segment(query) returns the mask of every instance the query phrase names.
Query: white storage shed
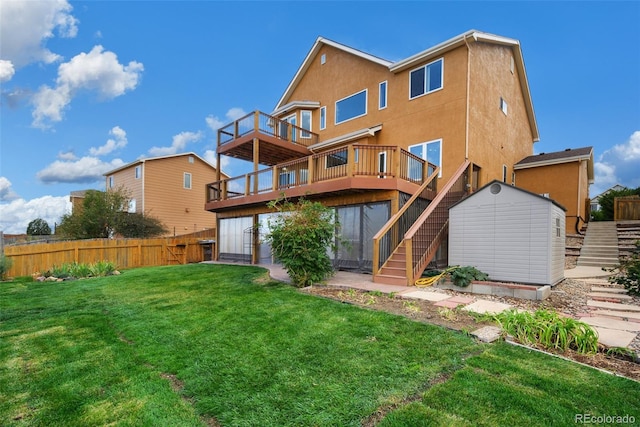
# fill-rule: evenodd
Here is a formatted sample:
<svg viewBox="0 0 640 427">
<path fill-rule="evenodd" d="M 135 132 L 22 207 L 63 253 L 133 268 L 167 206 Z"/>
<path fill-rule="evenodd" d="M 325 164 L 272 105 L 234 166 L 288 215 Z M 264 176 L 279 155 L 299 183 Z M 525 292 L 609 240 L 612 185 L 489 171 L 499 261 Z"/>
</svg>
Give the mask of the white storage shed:
<svg viewBox="0 0 640 427">
<path fill-rule="evenodd" d="M 489 275 L 490 280 L 540 285 L 554 285 L 564 279 L 565 235 L 565 208 L 550 199 L 498 181 L 493 181 L 451 207 L 449 213 L 449 265 L 472 266 Z"/>
</svg>

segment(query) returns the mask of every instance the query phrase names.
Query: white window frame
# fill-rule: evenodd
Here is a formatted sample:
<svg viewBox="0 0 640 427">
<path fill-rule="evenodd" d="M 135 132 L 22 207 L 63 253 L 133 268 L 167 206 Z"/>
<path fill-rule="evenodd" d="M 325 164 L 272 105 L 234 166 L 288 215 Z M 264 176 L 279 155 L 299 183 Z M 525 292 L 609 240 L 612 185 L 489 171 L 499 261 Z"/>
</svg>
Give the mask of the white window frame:
<svg viewBox="0 0 640 427">
<path fill-rule="evenodd" d="M 113 176 L 109 176 L 108 179 L 109 189 L 114 188 L 114 176 L 112 175 Z"/>
<path fill-rule="evenodd" d="M 364 89 L 341 99 L 337 100 L 335 103 L 334 124 L 336 125 L 344 123 L 367 115 L 368 109 L 368 89 Z M 359 115 L 354 116 L 342 121 L 338 121 L 338 104 L 343 101 L 361 94 L 361 93 L 365 92 L 364 109 L 364 113 Z"/>
<path fill-rule="evenodd" d="M 388 91 L 388 83 L 385 79 L 385 81 L 379 83 L 379 98 L 378 109 L 381 110 L 387 108 L 388 98 L 387 99 Z"/>
<path fill-rule="evenodd" d="M 188 162 L 191 164 L 195 163 L 194 162 L 194 158 L 193 156 L 189 156 L 188 158 Z"/>
<path fill-rule="evenodd" d="M 420 156 L 423 160 L 429 161 L 427 154 L 428 150 L 428 145 L 438 143 L 440 147 L 438 163 L 436 164 L 440 169 L 438 176 L 440 178 L 442 177 L 443 163 L 442 165 L 443 149 L 443 138 L 438 138 L 440 139 L 436 139 L 415 144 L 409 146 L 407 151 L 412 152 L 410 148 L 418 146 L 422 146 L 422 152 Z M 416 155 L 415 153 L 412 154 Z"/>
<path fill-rule="evenodd" d="M 320 108 L 320 130 L 322 130 L 326 129 L 326 106 L 324 106 Z"/>
<path fill-rule="evenodd" d="M 500 97 L 500 108 L 502 112 L 506 115 L 508 114 L 508 106 L 506 100 L 502 97 Z"/>
<path fill-rule="evenodd" d="M 380 173 L 379 177 L 381 178 L 385 178 L 386 177 L 387 167 L 387 153 L 386 151 L 382 151 L 378 153 L 378 172 Z"/>
<path fill-rule="evenodd" d="M 186 189 L 192 189 L 192 174 L 187 172 L 184 172 L 183 177 L 183 188 Z"/>
<path fill-rule="evenodd" d="M 136 211 L 136 200 L 137 199 L 133 198 L 129 200 L 128 207 L 128 213 L 135 213 Z"/>
<path fill-rule="evenodd" d="M 440 58 L 429 63 L 414 69 L 409 72 L 409 98 L 410 100 L 418 98 L 428 94 L 436 92 L 444 88 L 444 58 Z M 416 95 L 412 97 L 411 92 L 412 87 L 411 82 L 411 78 L 413 73 L 424 68 L 425 77 L 424 82 L 423 93 Z M 441 61 L 441 67 L 440 84 L 438 88 L 432 90 L 428 90 L 429 84 L 429 80 L 428 67 L 436 63 Z"/>
<path fill-rule="evenodd" d="M 312 110 L 300 110 L 300 125 L 301 129 L 300 134 L 301 138 L 305 138 L 307 139 L 312 138 Z M 308 130 L 305 126 L 305 115 L 308 122 Z"/>
<path fill-rule="evenodd" d="M 137 165 L 135 168 L 135 179 L 140 179 L 141 177 L 141 165 Z"/>
</svg>

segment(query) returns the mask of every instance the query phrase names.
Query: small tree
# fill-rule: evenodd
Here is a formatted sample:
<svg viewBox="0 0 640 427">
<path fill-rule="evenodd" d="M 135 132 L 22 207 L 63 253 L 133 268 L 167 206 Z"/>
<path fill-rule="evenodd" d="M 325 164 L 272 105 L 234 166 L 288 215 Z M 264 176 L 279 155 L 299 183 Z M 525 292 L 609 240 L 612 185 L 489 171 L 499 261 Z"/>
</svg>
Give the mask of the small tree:
<svg viewBox="0 0 640 427">
<path fill-rule="evenodd" d="M 90 190 L 86 192 L 82 208 L 77 212 L 63 216 L 57 229 L 58 233 L 64 236 L 76 239 L 105 238 L 111 237 L 114 233 L 119 216 L 128 205 L 129 197 L 124 188 L 106 192 L 94 190 Z"/>
<path fill-rule="evenodd" d="M 50 235 L 51 233 L 51 229 L 47 222 L 44 219 L 38 218 L 33 220 L 29 223 L 26 231 L 27 235 L 33 236 Z"/>
<path fill-rule="evenodd" d="M 333 266 L 327 252 L 328 247 L 334 249 L 337 230 L 339 225 L 335 211 L 317 202 L 301 199 L 295 204 L 287 201 L 275 200 L 268 205 L 279 213 L 276 218 L 267 222 L 270 230 L 266 240 L 271 244 L 274 255 L 282 264 L 295 285 L 301 287 L 320 282 L 333 275 Z"/>
<path fill-rule="evenodd" d="M 599 214 L 593 216 L 594 220 L 599 220 L 610 221 L 614 220 L 614 206 L 616 197 L 620 197 L 636 195 L 640 195 L 640 187 L 635 189 L 627 189 L 615 191 L 611 191 L 608 193 L 601 196 L 599 200 L 600 209 Z"/>
<path fill-rule="evenodd" d="M 4 255 L 0 253 L 0 280 L 4 280 L 8 271 L 11 269 L 12 265 L 12 259 L 8 258 Z"/>
<path fill-rule="evenodd" d="M 128 238 L 142 238 L 160 236 L 168 231 L 160 221 L 160 220 L 154 217 L 140 213 L 130 213 L 122 212 L 118 219 L 115 226 L 115 232 L 118 234 Z"/>
</svg>

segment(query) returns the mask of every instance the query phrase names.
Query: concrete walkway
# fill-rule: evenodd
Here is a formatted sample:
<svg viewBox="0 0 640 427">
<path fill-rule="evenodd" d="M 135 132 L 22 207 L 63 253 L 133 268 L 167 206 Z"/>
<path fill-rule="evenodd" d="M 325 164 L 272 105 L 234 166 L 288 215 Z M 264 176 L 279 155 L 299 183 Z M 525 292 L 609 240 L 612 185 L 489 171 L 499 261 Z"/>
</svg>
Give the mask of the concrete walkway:
<svg viewBox="0 0 640 427">
<path fill-rule="evenodd" d="M 599 342 L 608 347 L 628 347 L 640 333 L 640 306 L 630 304 L 630 299 L 624 290 L 612 285 L 606 280 L 611 273 L 605 271 L 600 267 L 578 266 L 572 269 L 565 270 L 565 278 L 584 280 L 590 286 L 592 291 L 587 302 L 590 310 L 579 317 L 580 320 L 592 326 L 599 333 Z M 489 313 L 494 314 L 513 308 L 511 305 L 490 300 L 478 298 L 474 295 L 464 296 L 453 296 L 440 292 L 429 291 L 423 288 L 381 284 L 373 282 L 371 275 L 339 271 L 327 281 L 327 285 L 370 291 L 379 291 L 385 293 L 395 293 L 404 297 L 429 301 L 438 307 L 455 308 L 462 307 L 462 309 L 481 314 Z M 290 283 L 287 273 L 280 265 L 262 265 L 269 270 L 271 277 L 277 280 Z M 489 342 L 499 338 L 500 331 L 495 328 L 491 330 L 484 329 L 472 332 L 480 339 Z"/>
</svg>

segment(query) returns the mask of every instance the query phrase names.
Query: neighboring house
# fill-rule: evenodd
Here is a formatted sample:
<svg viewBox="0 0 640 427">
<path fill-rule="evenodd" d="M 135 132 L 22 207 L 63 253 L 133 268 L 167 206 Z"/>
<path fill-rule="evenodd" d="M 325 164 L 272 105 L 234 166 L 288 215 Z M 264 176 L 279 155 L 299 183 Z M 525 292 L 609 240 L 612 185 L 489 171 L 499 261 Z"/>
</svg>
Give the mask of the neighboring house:
<svg viewBox="0 0 640 427">
<path fill-rule="evenodd" d="M 128 211 L 148 214 L 160 220 L 167 230 L 167 236 L 182 235 L 216 227 L 216 215 L 204 210 L 205 200 L 204 186 L 219 175 L 216 168 L 192 152 L 138 160 L 105 173 L 107 191 L 123 188 L 131 198 Z"/>
<path fill-rule="evenodd" d="M 449 245 L 449 261 L 451 265 L 473 266 L 485 273 L 493 280 L 519 283 L 545 285 L 554 285 L 564 279 L 565 229 L 565 209 L 553 200 L 495 180 L 450 208 Z"/>
<path fill-rule="evenodd" d="M 253 162 L 253 173 L 224 180 L 221 176 L 207 186 L 206 209 L 217 214 L 219 235 L 217 259 L 242 259 L 253 262 L 269 260 L 269 247 L 261 243 L 260 237 L 270 213 L 267 202 L 283 196 L 291 200 L 304 196 L 335 208 L 342 224 L 342 234 L 350 243 L 333 254 L 337 266 L 373 272 L 375 281 L 400 284 L 413 283 L 430 262 L 446 263 L 446 245 L 448 208 L 470 192 L 495 179 L 512 183 L 515 163 L 533 153 L 533 144 L 539 136 L 521 49 L 517 40 L 472 30 L 397 62 L 391 62 L 324 38 L 317 39 L 271 113 L 254 112 L 219 129 L 217 155 L 233 157 Z"/>
<path fill-rule="evenodd" d="M 579 234 L 585 223 L 589 221 L 590 213 L 589 186 L 594 180 L 593 147 L 576 148 L 562 151 L 528 156 L 515 164 L 515 185 L 526 190 L 551 198 L 566 208 L 566 234 Z"/>
<path fill-rule="evenodd" d="M 599 201 L 601 197 L 608 194 L 613 191 L 620 191 L 625 190 L 628 188 L 619 184 L 616 184 L 603 192 L 591 198 L 591 211 L 599 211 L 601 207 L 600 206 Z"/>
<path fill-rule="evenodd" d="M 83 209 L 83 205 L 86 193 L 89 190 L 78 190 L 76 191 L 71 191 L 70 196 L 70 201 L 72 205 L 72 213 L 79 213 Z"/>
</svg>

